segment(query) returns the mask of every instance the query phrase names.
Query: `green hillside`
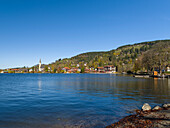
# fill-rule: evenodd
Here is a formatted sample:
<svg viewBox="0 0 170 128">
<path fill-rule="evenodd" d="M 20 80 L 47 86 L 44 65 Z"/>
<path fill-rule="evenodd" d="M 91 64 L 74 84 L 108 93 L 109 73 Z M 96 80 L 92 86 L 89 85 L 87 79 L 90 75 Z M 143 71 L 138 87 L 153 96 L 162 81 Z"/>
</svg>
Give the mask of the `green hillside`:
<svg viewBox="0 0 170 128">
<path fill-rule="evenodd" d="M 93 67 L 95 68 L 107 65 L 113 65 L 118 67 L 118 71 L 120 72 L 125 71 L 135 71 L 142 70 L 140 71 L 148 70 L 146 69 L 151 70 L 155 67 L 160 67 L 160 65 L 163 69 L 167 64 L 170 64 L 170 40 L 156 40 L 158 41 L 153 41 L 138 43 L 132 45 L 128 45 L 122 46 L 116 49 L 114 49 L 110 51 L 95 52 L 91 52 L 83 53 L 73 57 L 69 58 L 61 59 L 57 60 L 53 63 L 52 63 L 48 65 L 52 67 L 52 69 L 56 71 L 57 70 L 60 72 L 63 67 L 76 67 L 78 63 L 79 64 L 81 68 L 85 66 L 83 65 L 86 64 L 88 68 Z"/>
</svg>

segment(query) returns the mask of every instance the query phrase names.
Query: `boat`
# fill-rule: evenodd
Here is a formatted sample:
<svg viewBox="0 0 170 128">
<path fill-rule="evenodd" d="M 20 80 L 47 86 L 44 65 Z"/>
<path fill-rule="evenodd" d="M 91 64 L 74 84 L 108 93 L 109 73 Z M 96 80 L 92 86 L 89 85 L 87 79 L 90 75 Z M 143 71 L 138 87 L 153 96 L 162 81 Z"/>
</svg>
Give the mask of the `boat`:
<svg viewBox="0 0 170 128">
<path fill-rule="evenodd" d="M 149 78 L 151 76 L 146 72 L 139 72 L 141 73 L 136 73 L 132 76 L 134 77 L 143 78 Z"/>
</svg>

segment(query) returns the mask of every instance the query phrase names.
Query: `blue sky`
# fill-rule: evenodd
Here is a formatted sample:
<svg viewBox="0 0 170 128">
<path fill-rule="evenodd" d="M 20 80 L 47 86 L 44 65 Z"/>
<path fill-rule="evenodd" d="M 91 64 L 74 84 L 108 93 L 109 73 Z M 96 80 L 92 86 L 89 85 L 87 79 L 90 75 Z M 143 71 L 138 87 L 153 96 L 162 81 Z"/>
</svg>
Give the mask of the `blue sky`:
<svg viewBox="0 0 170 128">
<path fill-rule="evenodd" d="M 105 51 L 117 48 L 119 46 L 145 41 L 163 39 L 170 39 L 170 0 L 0 0 L 0 44 L 1 48 L 0 53 L 0 69 L 4 68 L 24 66 L 32 66 L 38 63 L 39 59 L 41 58 L 43 63 L 50 63 L 60 58 L 71 57 L 80 53 L 92 51 Z"/>
</svg>

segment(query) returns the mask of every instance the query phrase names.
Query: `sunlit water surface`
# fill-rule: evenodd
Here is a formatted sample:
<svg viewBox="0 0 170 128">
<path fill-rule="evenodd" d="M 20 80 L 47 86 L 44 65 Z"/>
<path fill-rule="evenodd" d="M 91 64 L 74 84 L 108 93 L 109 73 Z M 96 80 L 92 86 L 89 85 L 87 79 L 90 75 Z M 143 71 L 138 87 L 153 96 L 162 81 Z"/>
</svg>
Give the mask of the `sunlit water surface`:
<svg viewBox="0 0 170 128">
<path fill-rule="evenodd" d="M 130 76 L 125 76 L 109 74 L 0 74 L 0 127 L 4 128 L 73 128 L 71 127 L 77 128 L 82 127 L 93 128 L 102 128 L 132 113 L 128 113 L 132 111 L 141 107 L 143 103 L 148 102 L 152 107 L 155 105 L 160 105 L 163 103 L 170 101 L 170 79 L 155 79 L 151 78 L 147 79 L 141 78 L 134 78 Z"/>
</svg>

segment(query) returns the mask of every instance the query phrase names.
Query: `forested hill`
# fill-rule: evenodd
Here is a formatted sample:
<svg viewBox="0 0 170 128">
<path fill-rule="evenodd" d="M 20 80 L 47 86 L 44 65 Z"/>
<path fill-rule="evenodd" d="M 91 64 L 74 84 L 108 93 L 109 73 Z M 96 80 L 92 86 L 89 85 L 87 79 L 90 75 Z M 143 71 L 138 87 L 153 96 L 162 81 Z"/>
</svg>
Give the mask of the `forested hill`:
<svg viewBox="0 0 170 128">
<path fill-rule="evenodd" d="M 153 67 L 164 67 L 169 64 L 170 64 L 170 40 L 156 40 L 158 41 L 153 41 L 138 43 L 131 45 L 127 45 L 119 47 L 119 48 L 108 51 L 96 52 L 89 52 L 80 54 L 76 56 L 70 58 L 60 59 L 53 63 L 49 64 L 49 66 L 51 66 L 53 70 L 57 70 L 59 71 L 64 67 L 76 67 L 78 63 L 80 67 L 83 67 L 85 63 L 87 65 L 86 67 L 88 68 L 93 67 L 95 68 L 107 65 L 112 65 L 117 66 L 120 72 L 125 71 L 132 70 L 130 71 L 145 70 L 147 69 L 152 70 Z"/>
</svg>

